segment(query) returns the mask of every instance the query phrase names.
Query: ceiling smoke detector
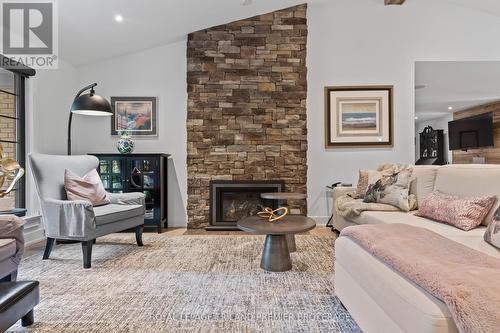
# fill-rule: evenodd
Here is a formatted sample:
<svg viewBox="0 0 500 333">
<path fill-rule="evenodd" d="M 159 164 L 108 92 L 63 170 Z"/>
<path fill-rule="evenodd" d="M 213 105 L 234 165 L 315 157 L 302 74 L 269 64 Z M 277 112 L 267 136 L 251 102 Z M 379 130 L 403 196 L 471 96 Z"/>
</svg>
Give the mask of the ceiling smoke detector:
<svg viewBox="0 0 500 333">
<path fill-rule="evenodd" d="M 242 0 L 241 3 L 243 6 L 247 6 L 252 4 L 253 0 Z"/>
</svg>

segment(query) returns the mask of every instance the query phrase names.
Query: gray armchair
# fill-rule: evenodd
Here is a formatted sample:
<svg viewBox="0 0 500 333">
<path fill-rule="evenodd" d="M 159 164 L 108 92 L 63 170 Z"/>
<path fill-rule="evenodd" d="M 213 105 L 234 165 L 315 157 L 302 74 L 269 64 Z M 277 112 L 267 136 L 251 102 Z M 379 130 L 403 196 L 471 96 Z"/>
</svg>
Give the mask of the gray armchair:
<svg viewBox="0 0 500 333">
<path fill-rule="evenodd" d="M 37 190 L 41 203 L 42 215 L 47 241 L 43 259 L 48 259 L 56 239 L 81 241 L 82 245 L 84 268 L 91 268 L 91 261 L 92 245 L 97 237 L 135 227 L 136 239 L 138 246 L 142 246 L 142 230 L 144 222 L 145 204 L 145 197 L 143 193 L 107 193 L 111 203 L 103 206 L 93 207 L 89 201 L 68 201 L 64 187 L 65 168 L 81 176 L 98 167 L 99 163 L 97 157 L 88 155 L 74 156 L 35 154 L 30 154 L 29 156 Z"/>
</svg>

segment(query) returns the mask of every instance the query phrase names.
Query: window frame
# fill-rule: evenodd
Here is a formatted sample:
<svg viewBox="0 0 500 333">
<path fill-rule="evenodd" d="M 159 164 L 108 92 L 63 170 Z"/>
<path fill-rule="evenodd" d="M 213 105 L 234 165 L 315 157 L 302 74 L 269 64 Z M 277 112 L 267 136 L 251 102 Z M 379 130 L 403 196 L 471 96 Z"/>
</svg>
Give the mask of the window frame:
<svg viewBox="0 0 500 333">
<path fill-rule="evenodd" d="M 19 164 L 26 170 L 26 78 L 35 75 L 35 70 L 19 63 L 15 63 L 0 53 L 0 68 L 1 68 L 14 74 L 14 93 L 8 92 L 0 89 L 1 92 L 16 96 L 15 97 L 16 116 L 14 117 L 2 116 L 5 118 L 14 119 L 16 126 L 16 138 L 14 141 L 4 140 L 0 139 L 0 143 L 12 143 L 16 145 L 16 158 Z M 24 216 L 26 212 L 26 177 L 22 177 L 16 185 L 16 191 L 15 210 L 6 212 L 17 214 L 19 216 Z M 9 64 L 9 67 L 5 67 L 4 64 Z"/>
</svg>

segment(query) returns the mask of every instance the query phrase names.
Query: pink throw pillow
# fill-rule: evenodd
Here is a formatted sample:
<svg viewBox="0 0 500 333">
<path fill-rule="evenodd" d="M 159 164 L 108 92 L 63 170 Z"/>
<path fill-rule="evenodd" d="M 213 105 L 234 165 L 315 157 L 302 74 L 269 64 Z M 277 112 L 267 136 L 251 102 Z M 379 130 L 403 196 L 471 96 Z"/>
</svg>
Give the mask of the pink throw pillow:
<svg viewBox="0 0 500 333">
<path fill-rule="evenodd" d="M 419 205 L 419 210 L 415 215 L 451 225 L 463 230 L 468 231 L 479 226 L 492 208 L 496 201 L 495 196 L 486 196 L 473 198 L 461 197 L 443 193 L 438 191 L 434 191 L 425 198 Z"/>
<path fill-rule="evenodd" d="M 67 194 L 68 200 L 81 200 L 90 201 L 93 206 L 105 205 L 110 203 L 103 185 L 99 176 L 95 169 L 88 172 L 85 176 L 81 177 L 71 171 L 66 169 L 64 179 L 64 186 Z"/>
</svg>

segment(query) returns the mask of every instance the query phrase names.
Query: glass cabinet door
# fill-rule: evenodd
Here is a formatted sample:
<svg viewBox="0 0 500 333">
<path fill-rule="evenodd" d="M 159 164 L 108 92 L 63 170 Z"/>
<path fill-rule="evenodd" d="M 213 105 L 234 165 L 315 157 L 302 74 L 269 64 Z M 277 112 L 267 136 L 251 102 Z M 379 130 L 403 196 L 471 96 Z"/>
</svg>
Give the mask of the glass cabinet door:
<svg viewBox="0 0 500 333">
<path fill-rule="evenodd" d="M 145 193 L 146 209 L 145 219 L 155 219 L 155 191 L 158 187 L 157 180 L 157 161 L 153 158 L 146 158 L 136 157 L 134 158 L 129 158 L 127 163 L 129 179 L 128 180 L 128 191 L 139 191 Z"/>
<path fill-rule="evenodd" d="M 106 158 L 101 158 L 99 165 L 99 171 L 103 185 L 107 191 L 115 193 L 120 193 L 124 191 L 123 184 L 123 179 L 124 181 L 123 172 L 123 164 L 120 159 Z"/>
</svg>

